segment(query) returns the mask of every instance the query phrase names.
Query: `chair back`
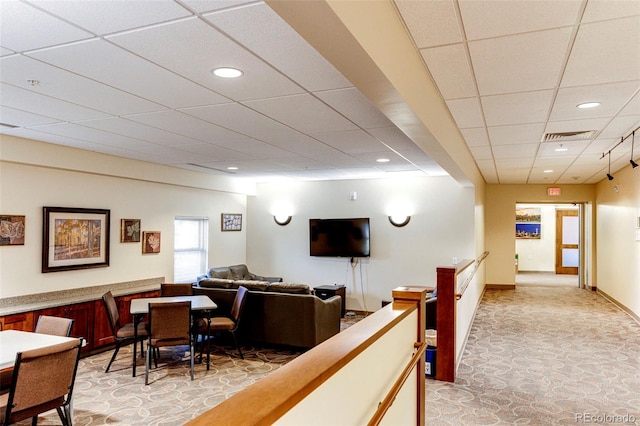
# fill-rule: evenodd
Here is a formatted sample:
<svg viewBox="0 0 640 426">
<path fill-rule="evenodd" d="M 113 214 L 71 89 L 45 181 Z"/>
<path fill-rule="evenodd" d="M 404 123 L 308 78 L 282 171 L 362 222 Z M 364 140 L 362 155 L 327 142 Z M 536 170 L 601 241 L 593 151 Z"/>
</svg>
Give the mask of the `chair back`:
<svg viewBox="0 0 640 426">
<path fill-rule="evenodd" d="M 81 339 L 74 339 L 67 342 L 47 347 L 17 353 L 14 368 L 11 387 L 9 391 L 4 421 L 8 424 L 36 416 L 41 413 L 57 408 L 70 401 L 75 380 L 81 347 Z"/>
<path fill-rule="evenodd" d="M 73 319 L 58 317 L 53 316 L 41 315 L 38 319 L 35 330 L 36 333 L 53 335 L 64 336 L 70 336 L 72 326 L 74 321 Z"/>
<path fill-rule="evenodd" d="M 248 292 L 247 287 L 239 286 L 235 297 L 231 312 L 231 316 L 236 325 L 238 324 L 242 313 Z"/>
<path fill-rule="evenodd" d="M 183 284 L 165 283 L 161 283 L 161 296 L 189 296 L 193 295 L 193 286 L 189 283 Z"/>
<path fill-rule="evenodd" d="M 183 301 L 185 302 L 153 303 L 149 303 L 149 317 L 150 337 L 151 345 L 157 347 L 163 346 L 186 345 L 190 344 L 191 340 L 191 301 Z"/>
<path fill-rule="evenodd" d="M 117 304 L 110 290 L 108 292 L 103 295 L 102 298 L 105 308 L 111 329 L 114 337 L 121 326 L 119 322 L 119 313 L 118 309 Z"/>
</svg>

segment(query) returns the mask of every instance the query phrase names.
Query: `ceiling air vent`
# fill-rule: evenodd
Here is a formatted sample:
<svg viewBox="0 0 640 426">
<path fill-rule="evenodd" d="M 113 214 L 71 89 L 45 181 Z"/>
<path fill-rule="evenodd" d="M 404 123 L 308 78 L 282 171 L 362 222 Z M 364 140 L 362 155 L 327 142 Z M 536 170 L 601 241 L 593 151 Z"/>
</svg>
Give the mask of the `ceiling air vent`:
<svg viewBox="0 0 640 426">
<path fill-rule="evenodd" d="M 545 133 L 543 137 L 542 142 L 560 142 L 564 141 L 587 140 L 592 139 L 596 132 L 595 130 L 587 130 L 583 131 L 558 132 L 552 133 Z"/>
</svg>

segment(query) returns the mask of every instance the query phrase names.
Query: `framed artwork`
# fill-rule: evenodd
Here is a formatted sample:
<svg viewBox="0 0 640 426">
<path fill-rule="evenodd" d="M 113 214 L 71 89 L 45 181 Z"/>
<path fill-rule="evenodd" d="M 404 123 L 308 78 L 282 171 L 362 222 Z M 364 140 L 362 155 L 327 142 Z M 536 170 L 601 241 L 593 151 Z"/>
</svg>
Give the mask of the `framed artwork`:
<svg viewBox="0 0 640 426">
<path fill-rule="evenodd" d="M 120 240 L 121 243 L 136 242 L 141 242 L 141 219 L 121 219 Z"/>
<path fill-rule="evenodd" d="M 161 233 L 158 231 L 143 231 L 142 236 L 143 243 L 142 246 L 142 253 L 159 253 L 160 251 Z"/>
<path fill-rule="evenodd" d="M 516 230 L 515 236 L 519 239 L 541 239 L 541 208 L 521 208 L 516 210 Z"/>
<path fill-rule="evenodd" d="M 238 214 L 222 213 L 221 216 L 221 231 L 241 231 L 242 227 L 242 214 Z"/>
<path fill-rule="evenodd" d="M 56 207 L 43 207 L 43 238 L 42 271 L 44 273 L 77 269 L 105 267 L 109 266 L 110 216 L 110 210 L 98 209 Z"/>
<path fill-rule="evenodd" d="M 0 246 L 7 245 L 24 245 L 25 227 L 25 216 L 9 215 L 0 215 Z"/>
</svg>

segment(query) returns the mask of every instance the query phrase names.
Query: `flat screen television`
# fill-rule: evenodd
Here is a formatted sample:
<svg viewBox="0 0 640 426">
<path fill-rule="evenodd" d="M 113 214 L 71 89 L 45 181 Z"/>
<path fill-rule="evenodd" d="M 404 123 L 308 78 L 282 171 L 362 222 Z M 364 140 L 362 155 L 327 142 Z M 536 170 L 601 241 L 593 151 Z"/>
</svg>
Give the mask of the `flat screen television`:
<svg viewBox="0 0 640 426">
<path fill-rule="evenodd" d="M 349 219 L 309 219 L 310 239 L 310 256 L 338 257 L 370 257 L 370 229 L 369 218 L 351 218 Z"/>
</svg>

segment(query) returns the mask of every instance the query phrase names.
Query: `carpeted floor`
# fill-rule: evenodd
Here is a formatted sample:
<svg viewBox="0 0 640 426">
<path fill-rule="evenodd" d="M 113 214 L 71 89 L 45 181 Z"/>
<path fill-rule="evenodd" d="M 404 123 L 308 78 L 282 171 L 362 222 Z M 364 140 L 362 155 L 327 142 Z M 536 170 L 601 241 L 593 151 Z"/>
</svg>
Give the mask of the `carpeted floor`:
<svg viewBox="0 0 640 426">
<path fill-rule="evenodd" d="M 544 287 L 522 286 L 515 290 L 487 291 L 479 307 L 454 384 L 427 379 L 426 419 L 428 425 L 564 425 L 580 423 L 621 424 L 640 424 L 640 326 L 626 314 L 594 292 L 570 287 Z M 195 381 L 189 381 L 188 362 L 182 361 L 183 351 L 172 352 L 171 368 L 161 366 L 152 372 L 150 386 L 144 386 L 144 362 L 139 360 L 137 378 L 131 377 L 131 347 L 122 350 L 109 373 L 103 373 L 111 351 L 81 360 L 76 382 L 74 425 L 181 425 L 297 357 L 300 353 L 270 349 L 245 348 L 245 361 L 229 348 L 230 356 L 220 351 L 212 352 L 212 368 L 207 372 L 203 364 L 196 364 Z M 60 425 L 59 420 L 54 411 L 39 418 L 40 425 Z M 343 329 L 361 319 L 348 317 L 343 323 Z"/>
<path fill-rule="evenodd" d="M 592 291 L 566 287 L 519 287 L 515 290 L 486 291 L 478 311 L 458 371 L 455 383 L 438 382 L 433 380 L 427 382 L 426 417 L 429 425 L 564 425 L 586 423 L 611 424 L 615 423 L 640 424 L 640 325 L 612 304 Z"/>
</svg>

